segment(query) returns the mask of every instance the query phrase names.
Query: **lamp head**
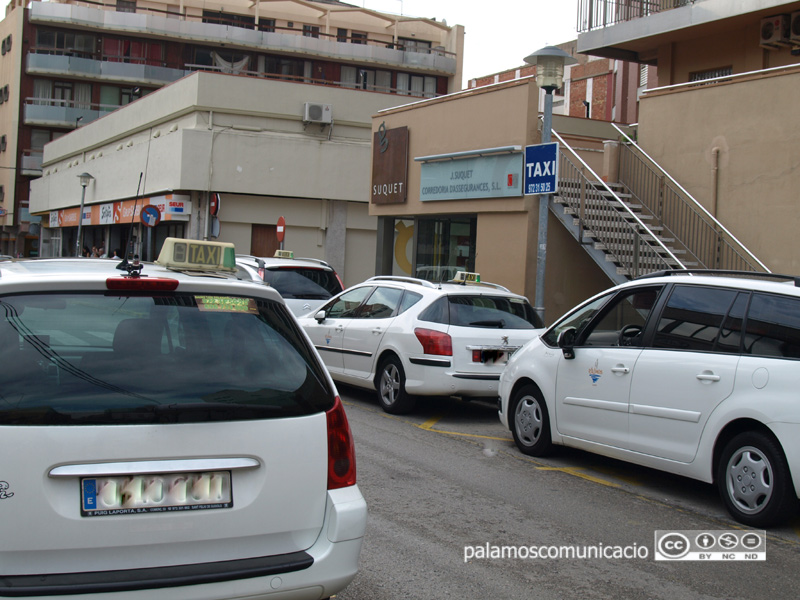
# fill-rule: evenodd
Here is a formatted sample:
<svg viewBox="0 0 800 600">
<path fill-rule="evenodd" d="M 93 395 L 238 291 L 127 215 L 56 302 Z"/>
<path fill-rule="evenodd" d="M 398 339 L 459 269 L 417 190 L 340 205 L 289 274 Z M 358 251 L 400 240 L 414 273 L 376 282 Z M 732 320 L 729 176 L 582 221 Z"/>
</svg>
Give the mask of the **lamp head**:
<svg viewBox="0 0 800 600">
<path fill-rule="evenodd" d="M 88 173 L 86 172 L 85 172 L 77 176 L 80 178 L 80 185 L 85 188 L 89 185 L 90 181 L 94 179 L 94 177 Z"/>
<path fill-rule="evenodd" d="M 537 70 L 536 79 L 537 85 L 541 88 L 551 92 L 562 87 L 563 83 L 564 67 L 568 65 L 576 64 L 578 61 L 568 53 L 554 46 L 547 46 L 530 55 L 523 60 L 527 63 L 535 65 Z"/>
</svg>

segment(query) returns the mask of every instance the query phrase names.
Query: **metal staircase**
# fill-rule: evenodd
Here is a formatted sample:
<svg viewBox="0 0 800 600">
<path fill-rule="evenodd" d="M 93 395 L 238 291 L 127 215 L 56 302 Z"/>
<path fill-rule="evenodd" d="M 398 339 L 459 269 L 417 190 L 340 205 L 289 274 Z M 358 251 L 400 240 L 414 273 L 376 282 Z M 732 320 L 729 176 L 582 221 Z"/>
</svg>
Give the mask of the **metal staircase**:
<svg viewBox="0 0 800 600">
<path fill-rule="evenodd" d="M 605 183 L 564 140 L 556 131 L 551 133 L 560 143 L 559 170 L 559 191 L 552 197 L 550 209 L 614 283 L 620 283 L 653 271 L 690 268 L 730 269 L 769 272 L 766 267 L 692 197 L 637 146 L 622 130 L 615 126 L 621 137 L 619 182 Z"/>
</svg>

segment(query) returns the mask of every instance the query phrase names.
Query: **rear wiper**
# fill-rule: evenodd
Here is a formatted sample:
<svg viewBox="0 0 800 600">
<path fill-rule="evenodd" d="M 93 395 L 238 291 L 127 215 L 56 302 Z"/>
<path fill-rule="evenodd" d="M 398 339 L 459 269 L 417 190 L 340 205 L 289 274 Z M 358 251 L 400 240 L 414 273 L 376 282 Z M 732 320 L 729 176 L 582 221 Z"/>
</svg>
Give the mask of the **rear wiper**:
<svg viewBox="0 0 800 600">
<path fill-rule="evenodd" d="M 494 327 L 503 328 L 506 323 L 502 320 L 485 320 L 483 321 L 476 321 L 468 323 L 470 326 L 489 327 Z"/>
</svg>

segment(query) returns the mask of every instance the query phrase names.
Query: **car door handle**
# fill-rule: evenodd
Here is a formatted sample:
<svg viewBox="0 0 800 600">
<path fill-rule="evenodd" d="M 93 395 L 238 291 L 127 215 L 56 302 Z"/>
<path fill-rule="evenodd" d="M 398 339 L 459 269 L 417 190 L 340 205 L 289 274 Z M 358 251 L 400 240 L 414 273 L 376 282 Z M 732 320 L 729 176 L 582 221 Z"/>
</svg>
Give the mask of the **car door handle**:
<svg viewBox="0 0 800 600">
<path fill-rule="evenodd" d="M 379 327 L 375 327 L 372 331 L 373 335 L 380 335 L 382 332 L 381 328 Z"/>
<path fill-rule="evenodd" d="M 704 371 L 696 376 L 699 381 L 717 382 L 720 381 L 721 377 L 712 373 L 713 372 Z"/>
<path fill-rule="evenodd" d="M 337 325 L 335 329 L 336 332 L 339 333 L 343 332 L 343 325 Z"/>
<path fill-rule="evenodd" d="M 627 374 L 630 372 L 630 368 L 627 367 L 623 365 L 618 365 L 610 369 L 614 373 L 623 374 Z"/>
</svg>

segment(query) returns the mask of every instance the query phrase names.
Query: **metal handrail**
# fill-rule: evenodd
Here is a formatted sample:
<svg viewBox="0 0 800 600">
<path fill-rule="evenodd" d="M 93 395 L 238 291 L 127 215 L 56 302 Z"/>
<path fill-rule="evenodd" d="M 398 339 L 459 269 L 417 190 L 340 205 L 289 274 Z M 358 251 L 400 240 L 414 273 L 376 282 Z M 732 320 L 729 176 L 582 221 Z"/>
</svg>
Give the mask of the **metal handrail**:
<svg viewBox="0 0 800 600">
<path fill-rule="evenodd" d="M 725 240 L 734 252 L 740 256 L 754 271 L 758 269 L 745 258 L 742 253 L 765 272 L 772 272 L 714 216 L 701 204 L 679 183 L 668 173 L 650 156 L 622 129 L 614 123 L 610 124 L 622 136 L 627 144 L 633 147 L 644 157 L 649 161 L 651 171 L 669 181 L 672 186 L 681 193 L 675 195 L 695 211 L 706 217 L 710 224 L 717 232 L 726 236 L 730 240 Z M 682 232 L 673 230 L 673 234 L 684 244 Z M 687 249 L 696 254 L 696 249 L 687 245 Z"/>
<path fill-rule="evenodd" d="M 659 247 L 661 252 L 674 262 L 673 266 L 660 254 L 650 257 L 650 262 L 660 262 L 659 267 L 664 268 L 687 268 L 684 264 L 642 220 L 597 174 L 565 141 L 557 132 L 553 130 L 552 134 L 560 143 L 560 151 L 563 158 L 570 162 L 565 150 L 569 152 L 578 162 L 584 170 L 591 174 L 592 180 L 582 173 L 581 177 L 591 186 L 601 186 L 605 189 L 605 193 L 627 213 L 627 217 L 635 222 L 641 230 L 639 231 L 629 222 L 620 216 L 616 221 L 616 224 L 628 227 L 638 240 L 636 245 L 631 244 L 634 258 L 630 264 L 629 273 L 638 274 L 642 266 L 638 243 L 640 241 L 645 242 L 647 247 L 652 248 L 654 244 Z M 610 200 L 601 197 L 600 201 L 610 206 Z M 619 262 L 623 261 L 622 256 L 615 256 Z M 646 238 L 640 231 L 648 232 Z M 615 207 L 614 212 L 618 212 Z"/>
</svg>

